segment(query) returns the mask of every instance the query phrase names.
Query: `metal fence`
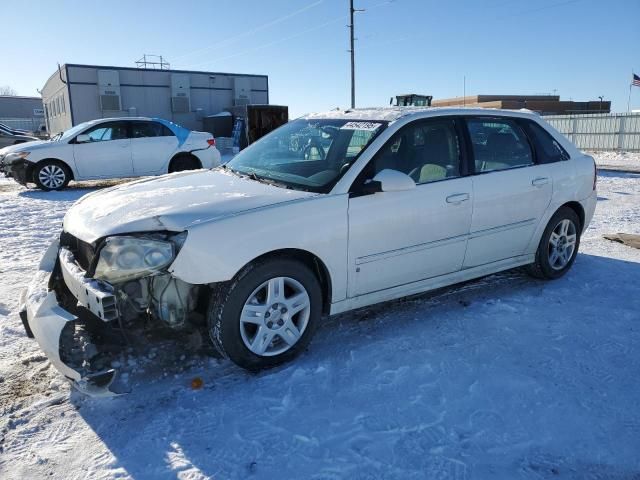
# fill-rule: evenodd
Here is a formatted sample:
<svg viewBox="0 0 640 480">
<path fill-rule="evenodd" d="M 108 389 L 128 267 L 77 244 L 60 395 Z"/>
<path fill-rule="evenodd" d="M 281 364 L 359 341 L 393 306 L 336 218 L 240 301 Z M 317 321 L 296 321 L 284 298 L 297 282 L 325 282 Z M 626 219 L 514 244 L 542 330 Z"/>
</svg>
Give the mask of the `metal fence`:
<svg viewBox="0 0 640 480">
<path fill-rule="evenodd" d="M 33 132 L 38 132 L 44 124 L 44 118 L 35 117 L 33 118 L 0 118 L 0 123 L 4 124 L 12 128 L 30 131 Z"/>
<path fill-rule="evenodd" d="M 593 150 L 640 151 L 640 113 L 623 113 L 621 114 L 560 115 L 545 116 L 544 119 L 566 136 L 579 148 L 583 150 Z"/>
</svg>

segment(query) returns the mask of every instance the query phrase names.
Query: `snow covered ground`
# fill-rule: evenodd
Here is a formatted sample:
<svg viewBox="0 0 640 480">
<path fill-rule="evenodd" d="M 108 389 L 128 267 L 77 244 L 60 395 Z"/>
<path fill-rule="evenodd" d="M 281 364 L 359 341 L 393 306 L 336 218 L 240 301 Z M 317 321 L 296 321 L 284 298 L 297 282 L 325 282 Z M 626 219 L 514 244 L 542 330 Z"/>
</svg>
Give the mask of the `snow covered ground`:
<svg viewBox="0 0 640 480">
<path fill-rule="evenodd" d="M 626 170 L 632 172 L 636 172 L 640 173 L 640 152 L 626 152 L 607 151 L 603 152 L 589 152 L 596 160 L 598 167 L 602 169 L 619 170 Z"/>
<path fill-rule="evenodd" d="M 606 172 L 600 174 L 598 207 L 573 269 L 557 282 L 536 281 L 515 270 L 461 286 L 336 317 L 323 323 L 308 352 L 289 365 L 253 376 L 226 362 L 174 348 L 164 356 L 153 351 L 129 360 L 133 393 L 112 399 L 90 399 L 71 391 L 32 341 L 27 339 L 15 310 L 19 291 L 25 286 L 49 240 L 58 233 L 64 213 L 76 199 L 99 185 L 84 185 L 61 192 L 47 193 L 24 189 L 7 180 L 0 180 L 0 479 L 44 478 L 319 479 L 628 479 L 640 477 L 640 251 L 601 239 L 602 233 L 640 233 L 640 175 Z M 202 390 L 189 387 L 196 376 L 205 381 Z"/>
</svg>

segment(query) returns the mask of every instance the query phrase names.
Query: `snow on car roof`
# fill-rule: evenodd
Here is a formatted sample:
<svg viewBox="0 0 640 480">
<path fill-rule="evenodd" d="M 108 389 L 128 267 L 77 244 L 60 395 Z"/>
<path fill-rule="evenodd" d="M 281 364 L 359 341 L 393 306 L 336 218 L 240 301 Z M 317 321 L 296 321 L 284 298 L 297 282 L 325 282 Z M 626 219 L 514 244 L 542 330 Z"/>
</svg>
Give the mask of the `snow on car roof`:
<svg viewBox="0 0 640 480">
<path fill-rule="evenodd" d="M 517 110 L 492 109 L 484 108 L 449 107 L 390 107 L 360 108 L 340 110 L 333 110 L 326 112 L 308 114 L 300 117 L 306 119 L 321 119 L 319 118 L 372 121 L 375 120 L 393 122 L 403 117 L 411 115 L 415 115 L 423 113 L 446 114 L 483 114 L 485 115 L 493 113 L 507 114 L 511 116 L 535 116 L 535 113 L 525 109 Z"/>
</svg>

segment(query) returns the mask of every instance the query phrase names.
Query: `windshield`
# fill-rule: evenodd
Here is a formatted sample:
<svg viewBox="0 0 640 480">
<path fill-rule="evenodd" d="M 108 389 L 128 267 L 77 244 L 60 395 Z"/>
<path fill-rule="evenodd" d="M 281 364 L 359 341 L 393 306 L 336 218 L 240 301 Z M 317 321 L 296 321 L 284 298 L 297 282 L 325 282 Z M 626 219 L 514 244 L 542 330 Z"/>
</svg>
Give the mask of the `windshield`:
<svg viewBox="0 0 640 480">
<path fill-rule="evenodd" d="M 360 154 L 386 126 L 388 122 L 378 121 L 357 121 L 326 119 L 298 119 L 283 126 L 259 140 L 239 154 L 227 164 L 228 168 L 237 173 L 248 175 L 253 179 L 277 184 L 289 188 L 325 193 L 329 191 L 354 162 Z"/>
<path fill-rule="evenodd" d="M 84 122 L 69 129 L 63 132 L 57 134 L 52 137 L 50 141 L 64 141 L 70 139 L 92 124 L 92 122 Z"/>
</svg>

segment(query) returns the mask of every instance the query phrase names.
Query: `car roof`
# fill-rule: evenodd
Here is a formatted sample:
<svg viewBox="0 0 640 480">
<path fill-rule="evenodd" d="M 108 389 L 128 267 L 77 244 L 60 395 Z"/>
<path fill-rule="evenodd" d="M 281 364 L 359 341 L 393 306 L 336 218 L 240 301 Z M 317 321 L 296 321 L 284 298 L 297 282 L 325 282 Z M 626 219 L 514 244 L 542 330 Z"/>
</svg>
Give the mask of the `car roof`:
<svg viewBox="0 0 640 480">
<path fill-rule="evenodd" d="M 341 110 L 333 110 L 326 112 L 305 115 L 300 118 L 309 119 L 334 119 L 395 122 L 401 118 L 410 117 L 438 116 L 453 115 L 471 115 L 524 117 L 531 118 L 539 118 L 536 113 L 526 109 L 516 110 L 512 110 L 481 108 L 451 107 L 408 107 L 361 108 Z"/>
</svg>

